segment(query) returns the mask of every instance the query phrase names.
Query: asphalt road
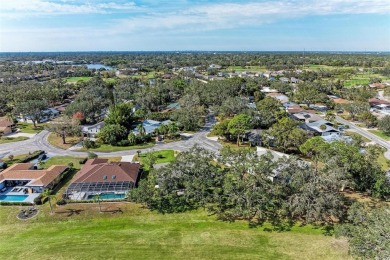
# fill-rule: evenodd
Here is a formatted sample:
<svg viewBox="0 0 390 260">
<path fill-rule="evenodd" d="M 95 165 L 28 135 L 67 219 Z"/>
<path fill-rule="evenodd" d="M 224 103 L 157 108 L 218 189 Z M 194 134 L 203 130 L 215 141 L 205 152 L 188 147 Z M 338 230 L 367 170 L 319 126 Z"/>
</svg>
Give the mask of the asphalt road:
<svg viewBox="0 0 390 260">
<path fill-rule="evenodd" d="M 100 152 L 96 152 L 99 156 L 110 157 L 132 155 L 136 154 L 137 150 L 155 151 L 160 150 L 170 150 L 185 151 L 197 144 L 204 148 L 217 153 L 222 146 L 218 142 L 208 139 L 207 136 L 215 122 L 215 118 L 213 114 L 209 114 L 207 117 L 206 123 L 202 129 L 184 140 L 170 143 L 156 144 L 154 147 L 142 149 L 138 149 L 106 153 Z M 44 150 L 50 156 L 63 156 L 67 155 L 72 156 L 78 156 L 82 157 L 87 155 L 87 153 L 70 150 L 65 150 L 55 147 L 48 143 L 47 138 L 50 133 L 45 130 L 29 139 L 24 141 L 2 144 L 0 146 L 0 158 L 11 154 L 15 155 L 24 154 L 38 150 Z"/>
<path fill-rule="evenodd" d="M 337 116 L 336 119 L 339 123 L 350 126 L 348 127 L 353 130 L 359 134 L 369 139 L 379 145 L 387 149 L 387 152 L 385 152 L 385 157 L 388 159 L 390 159 L 390 143 L 372 133 L 355 125 L 348 121 L 342 118 Z"/>
</svg>

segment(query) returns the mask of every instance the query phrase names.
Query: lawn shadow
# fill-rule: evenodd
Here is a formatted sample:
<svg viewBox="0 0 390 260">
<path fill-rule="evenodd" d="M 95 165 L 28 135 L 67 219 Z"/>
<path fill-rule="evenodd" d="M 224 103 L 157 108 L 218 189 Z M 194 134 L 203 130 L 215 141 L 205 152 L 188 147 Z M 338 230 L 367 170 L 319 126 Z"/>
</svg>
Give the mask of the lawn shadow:
<svg viewBox="0 0 390 260">
<path fill-rule="evenodd" d="M 107 213 L 117 214 L 118 213 L 123 214 L 123 210 L 119 207 L 115 209 L 108 209 L 110 210 L 105 209 L 107 210 L 102 210 L 102 212 Z"/>
<path fill-rule="evenodd" d="M 79 209 L 67 209 L 64 211 L 57 211 L 54 213 L 58 214 L 56 213 L 61 214 L 67 214 L 67 218 L 68 217 L 75 215 L 78 215 L 85 210 Z"/>
</svg>

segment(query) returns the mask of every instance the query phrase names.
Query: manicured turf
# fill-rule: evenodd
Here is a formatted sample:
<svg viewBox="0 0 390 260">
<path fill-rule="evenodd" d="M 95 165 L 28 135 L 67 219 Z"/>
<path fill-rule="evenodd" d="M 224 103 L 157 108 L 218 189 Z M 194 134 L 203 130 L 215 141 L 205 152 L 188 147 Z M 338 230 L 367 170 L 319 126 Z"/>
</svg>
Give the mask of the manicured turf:
<svg viewBox="0 0 390 260">
<path fill-rule="evenodd" d="M 77 83 L 79 81 L 88 81 L 93 77 L 69 77 L 67 78 L 66 79 L 67 83 Z"/>
<path fill-rule="evenodd" d="M 248 71 L 261 72 L 265 72 L 267 70 L 265 66 L 244 66 L 246 67 L 238 66 L 230 66 L 226 68 L 225 71 L 229 72 L 233 71 L 233 70 L 238 72 L 241 71 Z"/>
<path fill-rule="evenodd" d="M 78 169 L 79 169 L 83 166 L 78 162 L 86 157 L 82 157 L 62 156 L 55 156 L 50 158 L 45 162 L 44 167 L 44 168 L 48 168 L 53 165 L 65 165 L 67 166 L 71 161 L 73 164 L 73 168 Z M 110 157 L 108 158 L 110 162 L 116 162 L 121 160 L 121 157 Z M 106 158 L 104 157 L 99 157 L 102 158 Z"/>
<path fill-rule="evenodd" d="M 159 150 L 161 151 L 156 151 L 152 153 L 157 157 L 156 164 L 159 163 L 164 163 L 171 162 L 175 159 L 174 150 Z M 140 156 L 141 163 L 143 163 L 143 157 L 144 159 L 146 155 L 145 153 L 141 153 Z M 137 155 L 135 156 L 135 160 L 138 160 Z"/>
<path fill-rule="evenodd" d="M 370 132 L 387 141 L 389 141 L 390 140 L 390 136 L 389 136 L 385 134 L 381 131 L 377 130 L 367 130 Z"/>
<path fill-rule="evenodd" d="M 349 259 L 345 242 L 337 240 L 333 237 L 323 235 L 321 230 L 308 227 L 294 227 L 292 231 L 284 232 L 268 232 L 260 228 L 249 228 L 246 222 L 240 221 L 233 223 L 219 221 L 213 216 L 209 216 L 201 210 L 195 212 L 179 214 L 159 214 L 140 207 L 131 203 L 102 203 L 103 213 L 99 213 L 98 204 L 72 204 L 54 208 L 55 214 L 49 215 L 49 208 L 47 204 L 39 206 L 40 212 L 36 218 L 26 221 L 18 221 L 15 216 L 19 211 L 19 207 L 2 207 L 0 211 L 0 233 L 2 237 L 0 241 L 0 255 L 10 259 L 161 259 L 333 259 Z"/>
<path fill-rule="evenodd" d="M 47 124 L 37 124 L 37 126 L 38 127 L 34 128 L 34 125 L 29 123 L 18 123 L 16 127 L 20 129 L 20 132 L 25 133 L 38 133 L 45 129 L 46 125 Z"/>
<path fill-rule="evenodd" d="M 345 135 L 349 136 L 353 138 L 354 137 L 361 137 L 364 142 L 371 142 L 371 140 L 355 132 L 351 131 L 345 131 Z"/>
<path fill-rule="evenodd" d="M 0 144 L 9 143 L 11 142 L 15 142 L 27 140 L 29 139 L 28 137 L 20 136 L 18 137 L 1 137 L 0 140 Z"/>
<path fill-rule="evenodd" d="M 156 144 L 152 143 L 144 143 L 146 144 L 142 144 L 131 146 L 113 146 L 106 144 L 102 144 L 97 148 L 92 149 L 88 149 L 88 150 L 84 148 L 77 150 L 79 151 L 83 151 L 102 152 L 108 152 L 121 151 L 137 149 L 141 149 L 153 147 Z"/>
<path fill-rule="evenodd" d="M 63 141 L 61 137 L 54 133 L 50 133 L 47 140 L 48 140 L 49 143 L 54 146 L 63 149 L 67 149 L 80 142 L 81 141 L 81 137 L 66 137 L 66 144 L 63 144 Z"/>
</svg>

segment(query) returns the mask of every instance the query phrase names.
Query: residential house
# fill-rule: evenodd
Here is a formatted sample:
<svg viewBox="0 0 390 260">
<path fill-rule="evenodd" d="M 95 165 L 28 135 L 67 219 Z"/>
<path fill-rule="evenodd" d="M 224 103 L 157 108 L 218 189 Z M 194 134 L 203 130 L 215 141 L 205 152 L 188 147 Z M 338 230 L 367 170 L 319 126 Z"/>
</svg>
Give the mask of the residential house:
<svg viewBox="0 0 390 260">
<path fill-rule="evenodd" d="M 160 125 L 167 125 L 172 121 L 168 120 L 162 121 L 162 122 L 154 120 L 153 120 L 148 119 L 144 120 L 142 124 L 145 130 L 145 134 L 152 134 L 154 133 L 156 129 L 160 127 Z M 136 127 L 132 130 L 137 136 L 139 133 L 137 127 Z"/>
<path fill-rule="evenodd" d="M 0 118 L 0 133 L 4 135 L 10 134 L 16 130 L 16 124 L 8 119 L 6 118 Z"/>
<path fill-rule="evenodd" d="M 390 105 L 390 102 L 376 98 L 372 98 L 368 100 L 369 103 L 371 107 L 375 107 L 381 105 Z"/>
<path fill-rule="evenodd" d="M 298 83 L 299 83 L 299 79 L 295 78 L 296 77 L 291 77 L 290 80 L 290 82 L 295 84 Z"/>
<path fill-rule="evenodd" d="M 164 110 L 160 111 L 163 113 L 164 113 L 177 110 L 178 109 L 180 109 L 180 104 L 178 103 L 170 103 L 170 104 L 166 106 Z"/>
<path fill-rule="evenodd" d="M 368 87 L 373 88 L 384 88 L 386 85 L 382 83 L 373 83 L 368 85 L 370 86 Z"/>
<path fill-rule="evenodd" d="M 41 111 L 41 113 L 39 118 L 38 121 L 37 119 L 38 123 L 43 123 L 51 120 L 59 116 L 61 112 L 56 109 L 52 108 L 48 108 L 46 109 Z M 24 115 L 22 114 L 17 118 L 19 122 L 33 123 L 31 116 L 32 115 Z"/>
<path fill-rule="evenodd" d="M 115 162 L 109 163 L 107 159 L 89 159 L 74 177 L 71 183 L 66 190 L 64 194 L 64 198 L 72 200 L 95 200 L 98 194 L 101 200 L 107 200 L 124 199 L 128 191 L 136 186 L 139 180 L 141 173 L 141 169 L 140 164 L 127 162 Z"/>
<path fill-rule="evenodd" d="M 307 122 L 300 125 L 301 128 L 311 133 L 316 136 L 318 136 L 339 135 L 340 133 L 339 129 L 333 128 L 334 124 L 326 120 L 323 119 L 312 122 Z"/>
<path fill-rule="evenodd" d="M 292 118 L 299 121 L 304 123 L 308 123 L 318 121 L 323 119 L 319 116 L 313 113 L 311 113 L 304 111 L 300 111 L 302 112 L 293 113 L 289 116 Z"/>
<path fill-rule="evenodd" d="M 285 95 L 280 93 L 269 93 L 265 95 L 273 98 L 276 99 L 282 103 L 288 102 L 289 100 L 288 96 Z"/>
<path fill-rule="evenodd" d="M 81 130 L 84 136 L 84 137 L 95 138 L 100 131 L 104 126 L 104 122 L 99 122 L 99 123 L 92 125 L 81 125 Z"/>
<path fill-rule="evenodd" d="M 280 80 L 280 81 L 284 83 L 288 83 L 291 81 L 286 77 L 282 77 L 278 79 Z"/>
<path fill-rule="evenodd" d="M 68 168 L 67 166 L 54 165 L 46 169 L 36 170 L 33 163 L 19 163 L 11 166 L 0 173 L 0 195 L 5 195 L 6 201 L 14 201 L 33 202 L 35 198 L 39 196 L 45 189 L 52 189 L 61 179 Z"/>
</svg>

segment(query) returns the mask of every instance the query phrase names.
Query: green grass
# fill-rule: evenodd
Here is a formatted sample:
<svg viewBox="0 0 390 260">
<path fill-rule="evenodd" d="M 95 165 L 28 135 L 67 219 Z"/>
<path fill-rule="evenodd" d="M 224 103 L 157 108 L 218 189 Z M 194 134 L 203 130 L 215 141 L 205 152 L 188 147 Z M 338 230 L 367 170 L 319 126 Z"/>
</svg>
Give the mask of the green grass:
<svg viewBox="0 0 390 260">
<path fill-rule="evenodd" d="M 345 135 L 352 137 L 361 137 L 364 142 L 371 142 L 371 140 L 355 132 L 349 131 L 345 131 Z"/>
<path fill-rule="evenodd" d="M 263 72 L 267 70 L 265 66 L 247 66 L 243 67 L 239 66 L 230 66 L 226 68 L 225 71 L 230 72 L 234 70 L 235 71 L 248 71 L 259 72 Z"/>
<path fill-rule="evenodd" d="M 370 79 L 373 78 L 379 78 L 383 80 L 381 81 L 385 81 L 390 79 L 389 77 L 386 77 L 380 74 L 356 74 L 351 77 L 351 79 L 344 80 L 344 85 L 345 87 L 349 87 L 361 85 L 369 85 L 370 83 Z"/>
<path fill-rule="evenodd" d="M 24 154 L 13 156 L 15 157 L 11 160 L 9 159 L 9 155 L 13 154 L 11 153 L 5 156 L 6 157 L 1 158 L 7 165 L 8 167 L 16 162 L 18 160 L 26 157 L 30 154 Z"/>
<path fill-rule="evenodd" d="M 378 158 L 378 162 L 381 166 L 382 170 L 385 171 L 389 170 L 390 165 L 389 162 L 390 162 L 389 160 L 385 158 L 384 154 L 381 154 Z"/>
<path fill-rule="evenodd" d="M 38 133 L 45 129 L 46 125 L 47 124 L 37 124 L 37 126 L 38 127 L 34 128 L 34 125 L 29 123 L 18 123 L 16 127 L 20 129 L 20 132 L 25 133 Z"/>
<path fill-rule="evenodd" d="M 67 79 L 66 77 L 66 82 L 69 83 L 77 83 L 79 81 L 90 81 L 88 80 L 92 79 L 92 77 L 68 77 Z"/>
<path fill-rule="evenodd" d="M 75 145 L 81 141 L 83 139 L 80 137 L 67 137 L 65 138 L 66 142 L 66 144 L 63 144 L 63 142 L 62 137 L 59 136 L 55 133 L 50 133 L 47 139 L 50 144 L 61 149 L 67 149 Z"/>
<path fill-rule="evenodd" d="M 73 164 L 73 168 L 78 169 L 79 169 L 83 166 L 79 163 L 80 160 L 85 158 L 86 157 L 81 157 L 63 156 L 55 156 L 50 158 L 45 162 L 44 167 L 46 169 L 53 165 L 65 165 L 67 166 L 71 161 Z M 101 158 L 105 158 L 109 159 L 109 162 L 117 162 L 121 160 L 121 157 L 98 157 Z"/>
<path fill-rule="evenodd" d="M 387 141 L 390 141 L 390 136 L 387 135 L 382 132 L 383 131 L 377 130 L 367 130 L 370 132 Z"/>
<path fill-rule="evenodd" d="M 132 146 L 114 146 L 106 144 L 99 144 L 101 145 L 97 148 L 91 149 L 87 149 L 83 148 L 78 150 L 78 151 L 82 151 L 101 152 L 109 152 L 122 151 L 138 149 L 143 149 L 153 147 L 155 144 L 152 142 L 148 142 L 150 143 L 146 143 Z"/>
<path fill-rule="evenodd" d="M 162 150 L 158 151 L 152 152 L 157 159 L 155 163 L 157 164 L 160 163 L 166 163 L 174 161 L 175 157 L 174 150 Z M 143 158 L 147 157 L 146 156 L 146 153 L 141 153 L 139 159 L 137 155 L 134 158 L 134 160 L 141 160 L 141 163 L 143 163 Z"/>
<path fill-rule="evenodd" d="M 20 136 L 18 137 L 1 137 L 0 140 L 0 144 L 9 143 L 11 142 L 15 142 L 27 140 L 29 139 L 28 137 Z"/>
<path fill-rule="evenodd" d="M 92 79 L 92 77 L 68 77 L 67 79 L 66 77 L 66 82 L 69 83 L 76 83 L 80 81 L 88 81 Z M 102 79 L 106 82 L 115 83 L 116 81 L 116 79 L 114 78 L 104 78 Z"/>
<path fill-rule="evenodd" d="M 80 157 L 64 156 L 55 156 L 50 158 L 45 162 L 44 167 L 46 169 L 53 165 L 63 165 L 67 166 L 71 161 L 73 164 L 73 168 L 78 169 L 82 168 L 79 162 L 79 161 L 84 158 Z"/>
<path fill-rule="evenodd" d="M 39 206 L 40 212 L 36 218 L 26 221 L 20 221 L 15 218 L 21 207 L 3 207 L 0 211 L 0 232 L 3 236 L 0 240 L 0 254 L 8 259 L 19 259 L 23 258 L 34 259 L 130 259 L 315 259 L 349 259 L 345 242 L 336 239 L 322 234 L 322 230 L 309 227 L 294 227 L 290 232 L 266 232 L 263 227 L 257 228 L 249 228 L 247 222 L 239 221 L 233 223 L 217 221 L 215 216 L 209 216 L 202 210 L 187 213 L 175 214 L 158 214 L 131 203 L 102 203 L 103 213 L 99 213 L 97 204 L 71 204 L 54 208 L 55 214 L 49 215 L 49 208 L 47 204 Z"/>
</svg>

